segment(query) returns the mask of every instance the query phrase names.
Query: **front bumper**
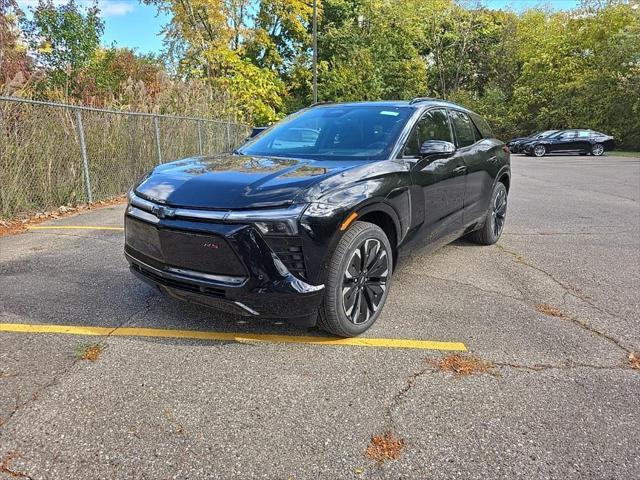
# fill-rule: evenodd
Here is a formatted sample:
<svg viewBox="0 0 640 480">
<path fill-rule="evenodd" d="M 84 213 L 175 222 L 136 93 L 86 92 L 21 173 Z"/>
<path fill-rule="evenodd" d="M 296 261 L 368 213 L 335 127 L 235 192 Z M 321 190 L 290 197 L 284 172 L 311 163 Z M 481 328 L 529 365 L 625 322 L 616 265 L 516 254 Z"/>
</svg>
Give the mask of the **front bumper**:
<svg viewBox="0 0 640 480">
<path fill-rule="evenodd" d="M 312 285 L 294 276 L 253 226 L 246 224 L 229 224 L 165 218 L 161 219 L 130 205 L 125 215 L 125 255 L 131 270 L 137 277 L 172 297 L 240 315 L 287 319 L 306 319 L 305 324 L 312 324 L 324 293 L 324 285 Z M 238 257 L 233 261 L 228 260 L 230 256 Z M 216 244 L 215 251 L 210 249 L 212 244 Z M 221 268 L 217 269 L 218 257 Z"/>
</svg>

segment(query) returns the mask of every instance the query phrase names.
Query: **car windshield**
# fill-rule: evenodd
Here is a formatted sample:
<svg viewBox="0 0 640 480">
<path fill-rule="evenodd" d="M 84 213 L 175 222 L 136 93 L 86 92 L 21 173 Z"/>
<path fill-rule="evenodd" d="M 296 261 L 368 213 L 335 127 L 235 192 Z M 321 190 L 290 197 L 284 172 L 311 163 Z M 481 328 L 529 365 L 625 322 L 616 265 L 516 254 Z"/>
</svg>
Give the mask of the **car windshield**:
<svg viewBox="0 0 640 480">
<path fill-rule="evenodd" d="M 334 106 L 322 106 L 304 110 L 289 116 L 237 150 L 242 155 L 290 157 L 337 160 L 380 160 L 388 157 L 403 127 L 413 112 L 411 107 L 375 106 L 352 106 L 336 105 Z"/>
<path fill-rule="evenodd" d="M 544 131 L 539 133 L 536 138 L 546 138 L 551 136 L 558 131 L 554 130 L 550 130 L 548 131 Z"/>
</svg>

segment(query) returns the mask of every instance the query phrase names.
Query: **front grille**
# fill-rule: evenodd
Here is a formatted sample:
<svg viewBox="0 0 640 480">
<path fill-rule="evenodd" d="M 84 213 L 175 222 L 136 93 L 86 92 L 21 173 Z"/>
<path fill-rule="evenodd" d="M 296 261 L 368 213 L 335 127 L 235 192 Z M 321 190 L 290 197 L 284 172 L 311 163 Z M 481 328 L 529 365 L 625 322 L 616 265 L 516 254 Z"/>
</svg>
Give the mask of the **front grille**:
<svg viewBox="0 0 640 480">
<path fill-rule="evenodd" d="M 294 237 L 267 237 L 265 239 L 270 247 L 281 260 L 293 275 L 303 280 L 307 280 L 307 275 L 306 268 L 302 246 L 302 239 Z"/>
<path fill-rule="evenodd" d="M 125 221 L 125 231 L 126 245 L 134 250 L 154 259 L 158 262 L 168 266 L 210 274 L 237 276 L 242 276 L 246 275 L 245 269 L 227 240 L 221 235 L 210 233 L 201 233 L 160 227 L 126 216 Z"/>
</svg>

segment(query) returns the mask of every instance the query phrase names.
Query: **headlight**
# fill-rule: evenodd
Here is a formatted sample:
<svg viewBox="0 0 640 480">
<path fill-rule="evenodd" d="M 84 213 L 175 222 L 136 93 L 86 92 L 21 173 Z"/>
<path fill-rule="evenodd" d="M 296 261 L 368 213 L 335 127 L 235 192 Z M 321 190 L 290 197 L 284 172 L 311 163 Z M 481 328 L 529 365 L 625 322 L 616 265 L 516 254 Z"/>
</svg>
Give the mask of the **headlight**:
<svg viewBox="0 0 640 480">
<path fill-rule="evenodd" d="M 231 222 L 242 222 L 251 223 L 264 235 L 296 235 L 298 232 L 298 221 L 302 212 L 307 205 L 293 205 L 287 208 L 279 208 L 259 210 L 243 211 L 232 211 L 227 214 L 224 220 Z"/>
<path fill-rule="evenodd" d="M 254 224 L 260 231 L 264 235 L 297 235 L 297 224 L 287 221 L 272 221 L 266 222 L 255 222 Z"/>
</svg>

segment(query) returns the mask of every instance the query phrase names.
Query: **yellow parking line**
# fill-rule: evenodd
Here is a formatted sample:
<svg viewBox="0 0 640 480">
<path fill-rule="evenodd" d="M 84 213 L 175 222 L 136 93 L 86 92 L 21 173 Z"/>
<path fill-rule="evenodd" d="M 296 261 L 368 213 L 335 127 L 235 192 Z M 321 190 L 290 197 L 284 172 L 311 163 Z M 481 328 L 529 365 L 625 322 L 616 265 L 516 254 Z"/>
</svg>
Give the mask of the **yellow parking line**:
<svg viewBox="0 0 640 480">
<path fill-rule="evenodd" d="M 55 230 L 59 229 L 64 230 L 105 230 L 120 231 L 124 231 L 123 227 L 97 226 L 79 226 L 63 225 L 57 226 L 51 225 L 53 226 L 32 226 L 26 227 L 30 230 Z"/>
<path fill-rule="evenodd" d="M 146 337 L 202 340 L 215 341 L 225 341 L 305 344 L 335 346 L 349 346 L 410 349 L 467 351 L 465 343 L 425 340 L 381 338 L 345 338 L 265 334 L 164 329 L 127 327 L 117 328 L 86 326 L 78 326 L 39 324 L 0 323 L 0 332 L 29 333 L 42 333 L 99 336 Z"/>
</svg>

